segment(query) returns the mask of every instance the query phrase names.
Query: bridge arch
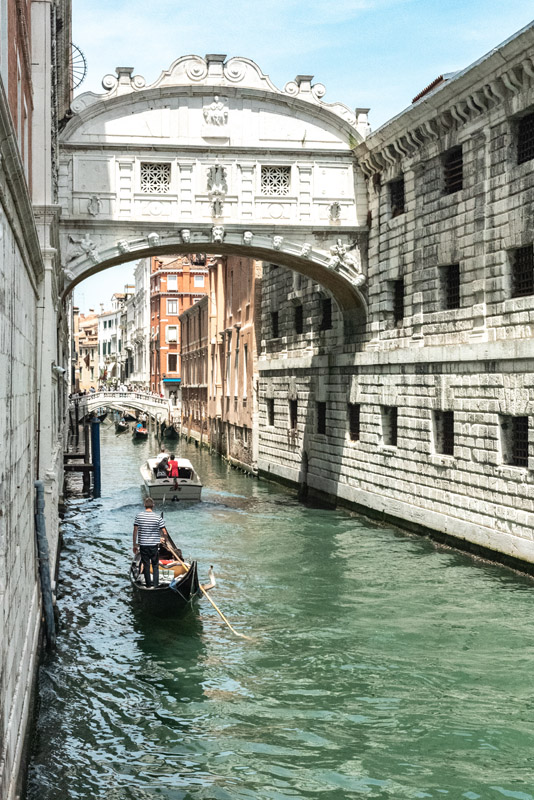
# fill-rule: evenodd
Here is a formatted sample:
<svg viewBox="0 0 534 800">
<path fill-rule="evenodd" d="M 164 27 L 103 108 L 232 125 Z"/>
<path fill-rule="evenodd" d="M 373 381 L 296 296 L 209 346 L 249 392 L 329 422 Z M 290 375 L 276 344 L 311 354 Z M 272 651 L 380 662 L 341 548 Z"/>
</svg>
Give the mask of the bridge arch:
<svg viewBox="0 0 534 800">
<path fill-rule="evenodd" d="M 362 325 L 366 318 L 367 200 L 364 176 L 351 150 L 367 133 L 366 108 L 353 112 L 341 104 L 323 103 L 324 87 L 307 75 L 298 76 L 279 91 L 251 60 L 217 55 L 180 57 L 150 86 L 130 68 L 120 68 L 103 79 L 106 94 L 84 93 L 72 102 L 73 115 L 61 134 L 59 195 L 65 296 L 83 279 L 110 266 L 146 256 L 200 252 L 243 255 L 286 266 L 313 279 L 332 293 L 350 327 Z"/>
</svg>

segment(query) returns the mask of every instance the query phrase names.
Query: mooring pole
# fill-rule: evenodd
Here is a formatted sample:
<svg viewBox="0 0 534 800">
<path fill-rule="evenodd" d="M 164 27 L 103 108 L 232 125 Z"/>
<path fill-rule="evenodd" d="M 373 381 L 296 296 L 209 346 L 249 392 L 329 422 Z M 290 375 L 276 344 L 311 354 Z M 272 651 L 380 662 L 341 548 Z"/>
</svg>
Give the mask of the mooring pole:
<svg viewBox="0 0 534 800">
<path fill-rule="evenodd" d="M 47 645 L 50 649 L 54 647 L 56 638 L 52 588 L 50 576 L 49 550 L 46 532 L 44 509 L 45 509 L 44 486 L 43 481 L 37 480 L 33 484 L 36 490 L 35 513 L 35 526 L 37 543 L 41 588 Z"/>
<path fill-rule="evenodd" d="M 100 498 L 101 494 L 101 472 L 100 449 L 100 433 L 99 429 L 100 421 L 97 417 L 91 421 L 91 444 L 92 454 L 93 476 L 93 498 Z"/>
<path fill-rule="evenodd" d="M 84 464 L 90 464 L 90 439 L 89 424 L 86 417 L 84 419 L 84 424 L 83 428 L 84 436 Z M 90 474 L 88 470 L 84 470 L 82 479 L 83 483 L 83 491 L 84 495 L 89 496 L 90 494 Z"/>
<path fill-rule="evenodd" d="M 75 412 L 75 427 L 74 434 L 76 448 L 79 443 L 79 402 L 77 399 L 74 404 Z"/>
</svg>

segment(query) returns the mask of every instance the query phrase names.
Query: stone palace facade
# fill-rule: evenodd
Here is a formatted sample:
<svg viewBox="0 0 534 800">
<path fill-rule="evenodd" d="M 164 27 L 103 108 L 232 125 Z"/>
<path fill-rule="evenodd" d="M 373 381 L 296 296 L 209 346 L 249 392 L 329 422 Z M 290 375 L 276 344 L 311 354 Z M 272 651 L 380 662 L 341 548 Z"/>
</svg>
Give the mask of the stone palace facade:
<svg viewBox="0 0 534 800">
<path fill-rule="evenodd" d="M 358 144 L 353 152 L 368 181 L 368 246 L 364 266 L 368 315 L 365 329 L 348 340 L 335 304 L 319 284 L 273 266 L 264 271 L 263 338 L 260 365 L 260 472 L 279 477 L 383 519 L 401 521 L 404 526 L 444 533 L 466 547 L 485 547 L 496 555 L 534 563 L 534 342 L 534 173 L 534 26 L 529 26 L 466 70 L 435 82 L 412 106 Z"/>
</svg>

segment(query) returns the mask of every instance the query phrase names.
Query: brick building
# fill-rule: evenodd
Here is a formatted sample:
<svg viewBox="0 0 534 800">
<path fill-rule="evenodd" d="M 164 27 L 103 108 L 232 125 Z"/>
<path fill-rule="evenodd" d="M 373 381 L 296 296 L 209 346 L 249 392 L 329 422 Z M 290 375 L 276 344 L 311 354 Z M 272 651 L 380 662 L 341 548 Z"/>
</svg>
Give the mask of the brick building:
<svg viewBox="0 0 534 800">
<path fill-rule="evenodd" d="M 208 439 L 211 446 L 237 465 L 253 472 L 257 467 L 257 409 L 255 389 L 255 380 L 257 361 L 257 329 L 260 323 L 261 284 L 262 264 L 249 258 L 230 256 L 209 259 L 209 295 L 181 315 L 183 374 L 182 401 L 182 432 Z"/>
<path fill-rule="evenodd" d="M 174 257 L 160 258 L 152 257 L 151 262 L 150 287 L 150 389 L 176 401 L 179 399 L 181 378 L 179 315 L 205 294 L 208 286 L 206 260 L 205 255 L 185 255 Z"/>
</svg>

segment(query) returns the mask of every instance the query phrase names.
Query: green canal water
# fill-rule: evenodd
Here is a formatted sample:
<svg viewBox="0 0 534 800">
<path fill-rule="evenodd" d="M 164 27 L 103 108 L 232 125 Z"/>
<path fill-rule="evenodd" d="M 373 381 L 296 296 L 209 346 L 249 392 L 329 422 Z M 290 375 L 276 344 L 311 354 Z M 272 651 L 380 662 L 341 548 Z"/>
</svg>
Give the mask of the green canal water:
<svg viewBox="0 0 534 800">
<path fill-rule="evenodd" d="M 498 800 L 534 798 L 534 581 L 387 527 L 376 527 L 345 512 L 301 505 L 290 491 L 231 470 L 215 456 L 181 444 L 179 450 L 194 461 L 205 484 L 202 504 L 164 508 L 168 528 L 185 553 L 198 559 L 202 578 L 213 563 L 219 583 L 212 596 L 236 628 L 254 640 L 237 639 L 205 601 L 186 625 L 145 618 L 134 605 L 128 579 L 132 523 L 141 501 L 139 465 L 157 446 L 155 442 L 135 444 L 108 424 L 102 430 L 102 500 L 70 500 L 64 523 L 59 592 L 60 626 L 56 653 L 46 657 L 40 671 L 36 725 L 30 756 L 27 800 L 342 800 L 346 798 L 434 798 Z"/>
</svg>

